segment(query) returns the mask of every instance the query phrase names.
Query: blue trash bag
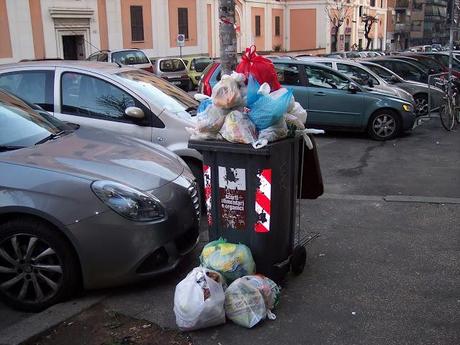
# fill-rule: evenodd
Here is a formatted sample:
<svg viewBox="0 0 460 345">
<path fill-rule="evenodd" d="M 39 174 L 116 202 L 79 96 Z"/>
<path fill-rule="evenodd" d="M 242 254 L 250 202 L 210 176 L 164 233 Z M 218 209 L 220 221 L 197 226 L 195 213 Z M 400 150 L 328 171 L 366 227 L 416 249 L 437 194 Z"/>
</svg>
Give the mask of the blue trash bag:
<svg viewBox="0 0 460 345">
<path fill-rule="evenodd" d="M 208 107 L 208 106 L 212 105 L 212 100 L 211 98 L 207 98 L 200 102 L 199 106 L 197 110 L 198 115 L 199 114 L 205 112 Z"/>
<path fill-rule="evenodd" d="M 292 90 L 288 90 L 283 95 L 276 99 L 273 98 L 268 95 L 259 95 L 259 98 L 249 107 L 250 111 L 248 115 L 251 120 L 259 131 L 267 128 L 279 122 L 279 121 L 287 111 L 289 105 L 291 100 L 292 94 Z M 248 97 L 249 99 L 249 92 Z"/>
<path fill-rule="evenodd" d="M 260 87 L 260 85 L 256 79 L 251 75 L 249 75 L 247 90 L 247 106 L 249 107 L 259 99 L 261 95 L 257 94 Z"/>
</svg>

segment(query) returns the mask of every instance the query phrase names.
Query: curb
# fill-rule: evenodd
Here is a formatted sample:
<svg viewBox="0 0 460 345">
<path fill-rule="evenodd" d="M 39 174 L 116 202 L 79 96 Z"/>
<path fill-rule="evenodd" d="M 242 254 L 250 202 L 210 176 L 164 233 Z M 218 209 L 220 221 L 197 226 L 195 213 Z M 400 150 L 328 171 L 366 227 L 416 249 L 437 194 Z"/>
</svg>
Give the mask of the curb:
<svg viewBox="0 0 460 345">
<path fill-rule="evenodd" d="M 12 325 L 0 332 L 0 345 L 19 345 L 24 342 L 47 331 L 51 328 L 68 319 L 102 301 L 106 297 L 103 295 L 98 295 L 96 296 L 87 297 L 58 304 L 51 307 L 42 312 L 36 314 L 15 324 Z"/>
</svg>

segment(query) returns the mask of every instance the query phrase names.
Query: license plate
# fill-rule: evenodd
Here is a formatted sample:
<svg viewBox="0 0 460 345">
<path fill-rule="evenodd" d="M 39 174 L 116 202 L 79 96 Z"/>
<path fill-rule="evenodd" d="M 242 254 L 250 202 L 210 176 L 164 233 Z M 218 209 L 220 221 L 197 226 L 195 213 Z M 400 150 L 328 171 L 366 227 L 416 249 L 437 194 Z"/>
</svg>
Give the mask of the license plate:
<svg viewBox="0 0 460 345">
<path fill-rule="evenodd" d="M 179 81 L 172 81 L 171 83 L 174 85 L 179 85 L 182 83 Z"/>
</svg>

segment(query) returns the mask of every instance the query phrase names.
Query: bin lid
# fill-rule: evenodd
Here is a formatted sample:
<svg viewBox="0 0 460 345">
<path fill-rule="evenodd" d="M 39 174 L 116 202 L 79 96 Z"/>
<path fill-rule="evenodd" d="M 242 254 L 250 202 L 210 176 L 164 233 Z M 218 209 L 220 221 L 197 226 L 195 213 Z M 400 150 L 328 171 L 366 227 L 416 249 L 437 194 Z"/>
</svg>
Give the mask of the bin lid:
<svg viewBox="0 0 460 345">
<path fill-rule="evenodd" d="M 241 154 L 250 155 L 255 155 L 270 156 L 273 149 L 277 146 L 283 144 L 294 142 L 300 139 L 296 137 L 294 138 L 287 138 L 276 141 L 270 143 L 266 146 L 262 148 L 258 149 L 254 149 L 251 144 L 244 144 L 232 143 L 227 141 L 221 140 L 189 140 L 188 147 L 200 151 L 224 152 Z"/>
</svg>

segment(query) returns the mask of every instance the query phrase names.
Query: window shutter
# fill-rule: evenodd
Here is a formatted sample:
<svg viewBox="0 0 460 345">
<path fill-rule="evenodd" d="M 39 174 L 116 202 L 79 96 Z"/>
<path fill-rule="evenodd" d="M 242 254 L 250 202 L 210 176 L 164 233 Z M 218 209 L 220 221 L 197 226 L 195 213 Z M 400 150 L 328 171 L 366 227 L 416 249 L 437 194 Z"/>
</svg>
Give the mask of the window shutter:
<svg viewBox="0 0 460 345">
<path fill-rule="evenodd" d="M 144 41 L 144 37 L 143 16 L 143 10 L 142 6 L 130 6 L 131 28 L 131 39 L 133 42 L 140 41 Z"/>
<path fill-rule="evenodd" d="M 179 34 L 183 34 L 185 35 L 185 39 L 189 39 L 188 22 L 188 8 L 178 8 L 178 26 Z"/>
</svg>

